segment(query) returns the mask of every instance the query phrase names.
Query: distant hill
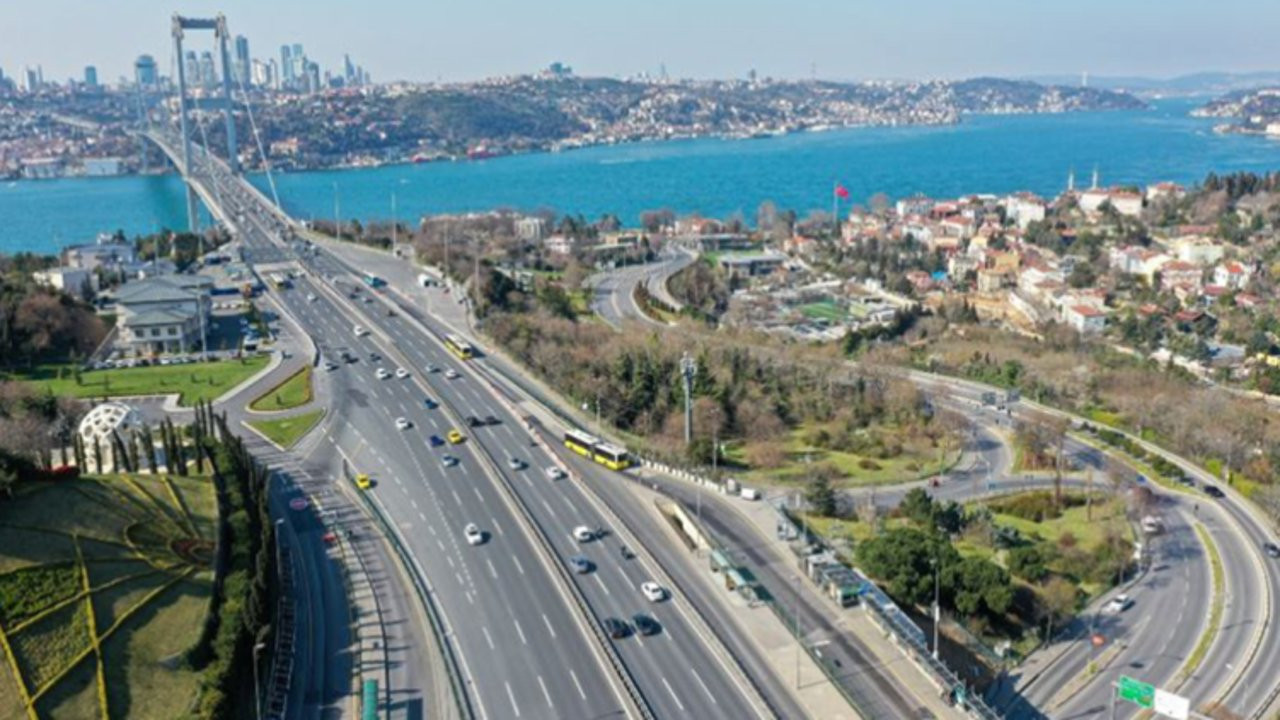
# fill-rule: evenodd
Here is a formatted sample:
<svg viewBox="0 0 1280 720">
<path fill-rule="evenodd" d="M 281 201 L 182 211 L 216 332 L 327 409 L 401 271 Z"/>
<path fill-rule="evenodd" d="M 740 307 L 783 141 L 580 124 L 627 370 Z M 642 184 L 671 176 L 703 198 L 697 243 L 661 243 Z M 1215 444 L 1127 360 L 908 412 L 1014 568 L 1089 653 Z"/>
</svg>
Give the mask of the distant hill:
<svg viewBox="0 0 1280 720">
<path fill-rule="evenodd" d="M 1156 78 L 1136 76 L 1088 76 L 1089 87 L 1123 91 L 1146 97 L 1163 96 L 1219 95 L 1238 90 L 1245 90 L 1268 86 L 1280 86 L 1280 71 L 1264 71 L 1241 73 L 1209 71 L 1167 78 Z M 1028 77 L 1028 80 L 1044 84 L 1080 87 L 1082 77 L 1078 75 L 1044 75 Z"/>
</svg>

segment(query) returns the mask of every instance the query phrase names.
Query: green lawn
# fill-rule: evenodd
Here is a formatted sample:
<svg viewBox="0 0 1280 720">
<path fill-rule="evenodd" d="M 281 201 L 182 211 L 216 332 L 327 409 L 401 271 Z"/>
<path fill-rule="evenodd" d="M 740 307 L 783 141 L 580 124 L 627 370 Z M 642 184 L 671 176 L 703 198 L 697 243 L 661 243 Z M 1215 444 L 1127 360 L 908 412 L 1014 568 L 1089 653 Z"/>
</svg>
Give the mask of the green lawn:
<svg viewBox="0 0 1280 720">
<path fill-rule="evenodd" d="M 939 453 L 936 448 L 925 447 L 926 443 L 909 443 L 903 446 L 903 452 L 895 457 L 879 458 L 852 453 L 821 449 L 808 444 L 804 439 L 805 429 L 791 431 L 784 445 L 787 461 L 782 467 L 771 469 L 750 469 L 740 474 L 745 480 L 775 484 L 805 483 L 813 466 L 830 465 L 843 477 L 834 484 L 838 487 L 853 487 L 895 484 L 916 480 L 946 470 L 958 460 L 959 452 L 954 452 L 940 462 Z M 746 465 L 744 447 L 731 444 L 725 451 L 726 458 L 733 464 Z"/>
<path fill-rule="evenodd" d="M 323 408 L 282 419 L 259 420 L 249 421 L 251 426 L 281 447 L 289 448 L 314 427 L 324 415 Z"/>
<path fill-rule="evenodd" d="M 88 371 L 82 373 L 79 383 L 65 366 L 39 366 L 34 370 L 20 375 L 16 374 L 9 379 L 24 381 L 41 388 L 47 388 L 53 395 L 86 398 L 166 394 L 178 393 L 181 406 L 193 406 L 197 400 L 214 400 L 266 366 L 269 360 L 264 354 L 243 360 Z"/>
<path fill-rule="evenodd" d="M 312 398 L 312 389 L 311 385 L 312 371 L 311 365 L 307 365 L 252 402 L 250 408 L 256 411 L 266 411 L 285 410 L 299 407 L 309 402 Z"/>
<path fill-rule="evenodd" d="M 845 310 L 832 301 L 825 301 L 811 303 L 799 306 L 798 309 L 804 316 L 810 319 L 825 319 L 832 323 L 839 323 L 844 321 L 847 316 Z"/>
<path fill-rule="evenodd" d="M 199 684 L 199 673 L 172 659 L 193 645 L 203 625 L 211 583 L 216 505 L 211 481 L 204 477 L 173 478 L 171 486 L 161 477 L 136 474 L 23 485 L 13 499 L 0 502 L 0 532 L 24 532 L 42 541 L 15 543 L 16 536 L 0 539 L 0 593 L 11 611 L 0 623 L 13 651 L 12 659 L 0 654 L 0 719 L 28 717 L 18 691 L 16 675 L 30 691 L 48 685 L 35 704 L 35 714 L 49 718 L 100 717 L 100 698 L 106 698 L 108 717 L 180 717 L 188 711 Z M 99 688 L 93 632 L 99 640 L 105 671 L 105 686 Z M 96 622 L 92 631 L 88 622 L 91 610 Z M 170 592 L 146 592 L 169 586 Z"/>
<path fill-rule="evenodd" d="M 1038 536 L 1047 541 L 1055 542 L 1069 531 L 1081 547 L 1091 547 L 1105 540 L 1108 528 L 1121 528 L 1125 539 L 1132 539 L 1131 527 L 1124 519 L 1124 500 L 1109 496 L 1093 503 L 1092 518 L 1088 518 L 1088 509 L 1083 506 L 1067 508 L 1059 517 L 1038 522 L 1000 513 L 993 514 L 996 524 L 1014 527 L 1026 538 Z"/>
</svg>

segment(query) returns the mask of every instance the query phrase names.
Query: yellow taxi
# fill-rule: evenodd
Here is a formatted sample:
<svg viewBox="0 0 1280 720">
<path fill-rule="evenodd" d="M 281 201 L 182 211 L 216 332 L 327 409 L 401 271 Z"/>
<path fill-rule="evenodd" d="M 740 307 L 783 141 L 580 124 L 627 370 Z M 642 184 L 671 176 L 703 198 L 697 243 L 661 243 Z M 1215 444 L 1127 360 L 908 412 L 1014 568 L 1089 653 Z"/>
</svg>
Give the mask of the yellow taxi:
<svg viewBox="0 0 1280 720">
<path fill-rule="evenodd" d="M 452 444 L 458 444 L 463 442 L 465 438 L 459 430 L 455 429 L 452 429 L 448 432 L 447 437 L 448 441 Z"/>
<path fill-rule="evenodd" d="M 356 475 L 355 480 L 355 484 L 359 489 L 366 490 L 370 488 L 372 484 L 368 474 L 361 473 Z"/>
</svg>

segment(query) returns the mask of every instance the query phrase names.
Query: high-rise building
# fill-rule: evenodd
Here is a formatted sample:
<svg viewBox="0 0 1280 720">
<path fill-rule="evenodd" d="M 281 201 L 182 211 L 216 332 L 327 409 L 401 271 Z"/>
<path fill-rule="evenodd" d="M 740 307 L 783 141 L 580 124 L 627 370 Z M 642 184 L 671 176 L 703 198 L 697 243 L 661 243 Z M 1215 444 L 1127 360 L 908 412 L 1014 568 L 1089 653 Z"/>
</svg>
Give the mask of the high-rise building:
<svg viewBox="0 0 1280 720">
<path fill-rule="evenodd" d="M 281 50 L 280 77 L 284 87 L 291 85 L 294 79 L 291 52 L 291 48 L 287 45 L 282 45 Z"/>
<path fill-rule="evenodd" d="M 314 62 L 308 62 L 306 66 L 307 92 L 313 93 L 317 92 L 321 89 L 320 78 L 320 72 L 319 65 Z"/>
<path fill-rule="evenodd" d="M 200 66 L 196 51 L 189 50 L 184 53 L 183 63 L 186 76 L 186 80 L 189 86 L 195 86 L 200 85 Z"/>
<path fill-rule="evenodd" d="M 84 70 L 84 86 L 91 88 L 96 88 L 98 84 L 97 71 L 95 66 L 86 66 Z"/>
<path fill-rule="evenodd" d="M 156 64 L 154 58 L 150 55 L 144 54 L 138 56 L 135 62 L 135 82 L 140 86 L 153 88 L 157 84 L 156 69 Z"/>
<path fill-rule="evenodd" d="M 258 59 L 251 60 L 251 84 L 257 87 L 266 88 L 273 87 L 275 83 L 273 74 L 274 60 L 269 64 Z"/>
<path fill-rule="evenodd" d="M 29 66 L 25 68 L 25 91 L 28 93 L 35 93 L 39 88 L 40 86 L 38 70 Z"/>
<path fill-rule="evenodd" d="M 270 79 L 270 86 L 279 91 L 281 88 L 281 82 L 280 69 L 275 59 L 273 57 L 268 64 L 268 71 Z"/>
<path fill-rule="evenodd" d="M 251 63 L 248 40 L 244 35 L 237 35 L 234 42 L 235 52 L 235 70 L 238 82 L 245 87 L 249 86 L 252 80 L 251 71 Z"/>
<path fill-rule="evenodd" d="M 344 54 L 344 74 L 343 76 L 345 84 L 349 86 L 358 84 L 358 78 L 355 73 L 355 68 L 348 54 Z"/>
<path fill-rule="evenodd" d="M 200 84 L 207 88 L 215 88 L 218 82 L 218 77 L 213 57 L 211 51 L 205 51 L 201 53 L 199 67 Z"/>
</svg>

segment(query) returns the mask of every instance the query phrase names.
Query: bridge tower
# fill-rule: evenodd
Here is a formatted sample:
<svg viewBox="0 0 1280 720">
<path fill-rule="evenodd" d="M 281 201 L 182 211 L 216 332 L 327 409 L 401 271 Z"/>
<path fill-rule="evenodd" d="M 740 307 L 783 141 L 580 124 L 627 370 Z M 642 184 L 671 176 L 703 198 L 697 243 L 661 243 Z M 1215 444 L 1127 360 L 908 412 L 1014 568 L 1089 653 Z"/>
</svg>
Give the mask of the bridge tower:
<svg viewBox="0 0 1280 720">
<path fill-rule="evenodd" d="M 231 72 L 228 45 L 229 36 L 225 17 L 222 13 L 213 18 L 187 18 L 175 13 L 173 17 L 172 28 L 179 86 L 179 110 L 184 172 L 191 176 L 191 139 L 189 127 L 189 104 L 182 42 L 185 30 L 213 30 L 219 45 L 228 151 L 227 163 L 232 173 L 239 173 L 237 144 L 231 95 L 230 76 Z M 189 227 L 192 232 L 198 231 L 199 220 L 196 191 L 187 183 L 187 206 Z"/>
</svg>

